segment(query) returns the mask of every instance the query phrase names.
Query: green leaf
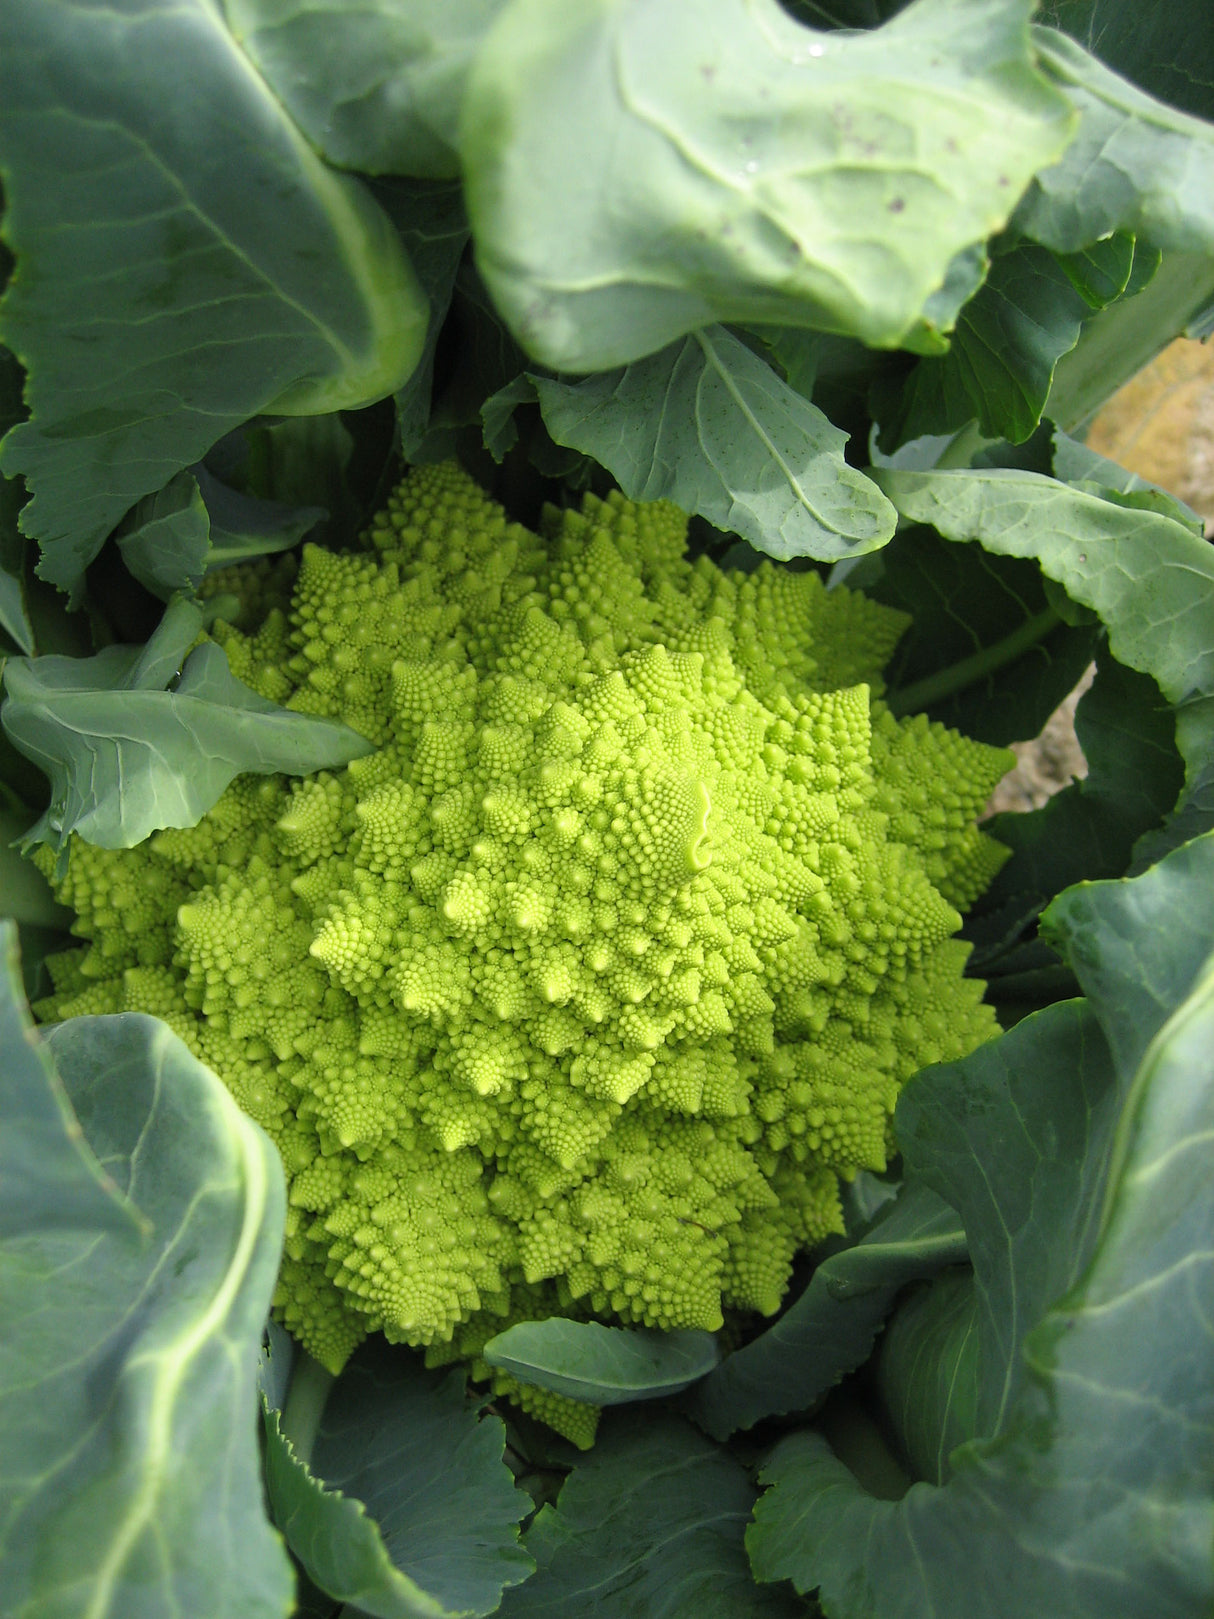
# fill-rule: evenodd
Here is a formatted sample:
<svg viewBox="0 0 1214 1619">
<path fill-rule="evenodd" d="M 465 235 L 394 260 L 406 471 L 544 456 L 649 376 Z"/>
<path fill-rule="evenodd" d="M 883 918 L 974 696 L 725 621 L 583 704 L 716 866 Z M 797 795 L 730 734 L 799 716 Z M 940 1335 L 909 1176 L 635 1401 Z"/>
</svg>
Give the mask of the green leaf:
<svg viewBox="0 0 1214 1619">
<path fill-rule="evenodd" d="M 209 0 L 9 0 L 0 11 L 0 154 L 6 189 L 5 239 L 20 264 L 0 307 L 4 338 L 26 365 L 30 419 L 11 428 L 0 449 L 4 472 L 24 474 L 34 495 L 22 513 L 22 529 L 42 545 L 41 576 L 76 595 L 86 567 L 117 520 L 137 501 L 198 460 L 222 435 L 258 412 L 310 414 L 363 405 L 398 388 L 418 362 L 427 306 L 388 220 L 360 184 L 325 167 L 243 56 Z M 173 117 L 166 117 L 165 87 L 189 80 L 190 94 L 173 97 Z"/>
<path fill-rule="evenodd" d="M 405 175 L 436 179 L 459 176 L 456 136 L 466 74 L 481 39 L 504 0 L 369 0 L 352 8 L 345 0 L 224 0 L 225 15 L 234 35 L 317 150 L 334 165 L 371 174 Z"/>
<path fill-rule="evenodd" d="M 1038 172 L 1015 216 L 1017 229 L 1050 247 L 1070 253 L 1120 230 L 1144 236 L 1160 249 L 1214 254 L 1214 125 L 1181 112 L 1143 92 L 1092 56 L 1064 34 L 1037 26 L 1032 33 L 1040 62 L 1071 99 L 1079 115 L 1078 131 L 1058 162 Z M 1194 19 L 1199 34 L 1205 24 Z"/>
<path fill-rule="evenodd" d="M 796 1435 L 777 1446 L 763 1477 L 775 1487 L 759 1504 L 748 1542 L 759 1578 L 791 1578 L 840 1619 L 918 1619 L 953 1611 L 1004 1619 L 1064 1610 L 1077 1619 L 1188 1619 L 1214 1602 L 1208 1455 L 1214 1442 L 1211 1323 L 1214 1318 L 1214 1189 L 1208 1171 L 1214 1092 L 1209 1053 L 1214 1037 L 1214 914 L 1188 900 L 1214 883 L 1214 838 L 1203 838 L 1137 879 L 1073 889 L 1050 914 L 1091 1002 L 1051 1007 L 958 1063 L 927 1070 L 902 1093 L 896 1122 L 909 1172 L 942 1189 L 964 1215 L 975 1272 L 973 1324 L 980 1343 L 972 1414 L 940 1397 L 938 1365 L 894 1369 L 922 1443 L 932 1424 L 966 1420 L 974 1437 L 950 1454 L 952 1474 L 942 1489 L 918 1483 L 896 1504 L 870 1496 L 817 1435 Z M 959 1283 L 910 1304 L 919 1315 L 902 1349 L 922 1347 L 934 1305 L 937 1344 L 958 1342 Z"/>
<path fill-rule="evenodd" d="M 24 500 L 24 492 L 17 480 L 0 476 L 0 631 L 5 632 L 22 652 L 33 655 L 34 637 L 25 600 L 22 579 L 25 546 L 18 528 L 19 511 Z M 0 345 L 0 440 L 24 415 L 22 399 L 23 371 L 15 356 Z"/>
<path fill-rule="evenodd" d="M 281 1409 L 285 1400 L 297 1354 L 295 1342 L 280 1323 L 271 1318 L 266 1324 L 259 1365 L 259 1390 L 263 1399 L 263 1417 L 265 1406 Z"/>
<path fill-rule="evenodd" d="M 6 697 L 0 718 L 11 741 L 51 779 L 51 806 L 26 836 L 62 849 L 71 831 L 106 848 L 132 847 L 160 828 L 194 826 L 235 777 L 242 772 L 304 774 L 337 767 L 371 751 L 373 746 L 343 724 L 283 709 L 259 696 L 232 675 L 222 650 L 210 641 L 183 656 L 197 630 L 177 635 L 172 605 L 147 649 L 112 646 L 91 658 L 10 659 L 5 669 Z"/>
<path fill-rule="evenodd" d="M 523 373 L 491 394 L 481 407 L 482 433 L 485 447 L 499 464 L 519 440 L 516 412 L 519 406 L 538 403 L 538 395 L 535 378 Z"/>
<path fill-rule="evenodd" d="M 1152 678 L 1128 670 L 1102 652 L 1097 659 L 1097 677 L 1077 705 L 1074 728 L 1088 766 L 1088 776 L 1055 795 L 1035 813 L 1002 813 L 986 823 L 986 831 L 1013 850 L 1013 856 L 994 880 L 982 903 L 983 908 L 1027 896 L 1042 904 L 1071 884 L 1089 879 L 1120 877 L 1128 870 L 1138 838 L 1159 826 L 1175 803 L 1185 775 L 1175 744 L 1175 719 Z"/>
<path fill-rule="evenodd" d="M 803 555 L 832 560 L 872 550 L 888 542 L 897 520 L 891 506 L 867 478 L 844 461 L 845 435 L 741 342 L 722 328 L 710 327 L 634 364 L 574 384 L 533 376 L 546 427 L 555 440 L 594 457 L 612 473 L 629 499 L 667 499 L 725 531 L 735 531 L 759 550 L 783 560 Z"/>
<path fill-rule="evenodd" d="M 1019 444 L 1030 438 L 1040 420 L 1058 360 L 1076 344 L 1089 307 L 1054 254 L 1028 242 L 995 257 L 985 283 L 959 313 L 947 355 L 922 359 L 904 386 L 896 415 L 883 428 L 883 448 L 930 434 L 953 432 L 975 418 L 983 436 Z"/>
<path fill-rule="evenodd" d="M 1070 103 L 1033 68 L 1027 29 L 1030 0 L 920 0 L 877 31 L 853 34 L 819 33 L 796 24 L 773 0 L 722 0 L 707 9 L 696 0 L 599 0 L 571 8 L 564 0 L 515 0 L 496 22 L 468 77 L 460 144 L 479 267 L 497 306 L 526 350 L 544 365 L 578 373 L 627 364 L 712 321 L 768 322 L 853 334 L 876 346 L 896 346 L 919 325 L 963 250 L 982 243 L 1004 224 L 1033 173 L 1063 152 L 1071 127 Z"/>
<path fill-rule="evenodd" d="M 179 472 L 159 491 L 142 499 L 132 508 L 116 540 L 129 572 L 151 593 L 167 601 L 176 590 L 196 591 L 205 573 L 210 545 L 210 517 L 196 477 L 192 471 Z"/>
<path fill-rule="evenodd" d="M 47 1047 L 35 1031 L 22 997 L 16 926 L 11 920 L 0 920 L 0 1100 L 5 1129 L 0 1135 L 0 1242 L 8 1244 L 37 1230 L 47 1233 L 112 1233 L 141 1240 L 147 1233 L 147 1223 L 105 1172 L 88 1148 Z M 21 1259 L 12 1254 L 0 1259 L 0 1287 L 8 1291 Z"/>
<path fill-rule="evenodd" d="M 1202 538 L 1203 524 L 1201 518 L 1173 494 L 1102 456 L 1058 428 L 1053 433 L 1053 470 L 1058 479 L 1105 495 L 1149 495 L 1153 498 L 1147 509 L 1157 510 L 1188 527 L 1198 538 Z"/>
<path fill-rule="evenodd" d="M 1039 474 L 1003 469 L 920 473 L 881 469 L 872 474 L 905 518 L 930 524 L 948 540 L 976 540 L 995 554 L 1035 558 L 1046 575 L 1060 584 L 1072 599 L 1096 612 L 1108 628 L 1110 646 L 1118 662 L 1153 676 L 1167 698 L 1174 703 L 1214 689 L 1214 560 L 1208 547 L 1170 516 L 1157 512 L 1126 509 L 1089 490 L 1074 489 Z"/>
<path fill-rule="evenodd" d="M 886 1427 L 897 1434 L 898 1448 L 915 1478 L 942 1485 L 951 1474 L 949 1458 L 956 1446 L 971 1438 L 977 1430 L 981 1394 L 978 1307 L 973 1276 L 968 1268 L 951 1268 L 903 1300 L 886 1327 L 875 1355 L 874 1378 L 877 1397 L 886 1417 Z"/>
<path fill-rule="evenodd" d="M 506 1593 L 500 1612 L 502 1619 L 622 1619 L 625 1614 L 670 1619 L 694 1614 L 699 1619 L 794 1619 L 805 1607 L 785 1591 L 762 1591 L 754 1584 L 742 1546 L 755 1491 L 740 1463 L 683 1422 L 663 1412 L 608 1412 L 595 1448 L 571 1471 L 555 1507 L 543 1507 L 525 1538 L 539 1569 L 523 1587 Z"/>
<path fill-rule="evenodd" d="M 0 803 L 0 914 L 21 924 L 68 929 L 74 914 L 56 901 L 49 883 L 39 870 L 12 845 L 24 839 L 32 818 Z"/>
<path fill-rule="evenodd" d="M 966 1259 L 965 1233 L 953 1209 L 922 1185 L 904 1187 L 895 1201 L 883 1208 L 859 1241 L 824 1260 L 816 1268 L 805 1292 L 772 1326 L 721 1362 L 681 1403 L 681 1407 L 712 1435 L 723 1439 L 738 1428 L 749 1427 L 762 1418 L 810 1408 L 847 1373 L 865 1360 L 900 1287 Z"/>
<path fill-rule="evenodd" d="M 922 473 L 881 470 L 873 474 L 906 518 L 929 523 L 950 540 L 975 539 L 996 554 L 1035 557 L 1045 575 L 1060 584 L 1072 600 L 1096 611 L 1107 627 L 1110 649 L 1118 662 L 1152 677 L 1170 704 L 1177 705 L 1175 744 L 1186 766 L 1185 790 L 1177 808 L 1192 833 L 1210 824 L 1194 807 L 1214 768 L 1214 561 L 1209 546 L 1167 511 L 1127 507 L 1101 489 L 1069 487 L 1039 474 L 1006 470 Z"/>
<path fill-rule="evenodd" d="M 713 1369 L 721 1358 L 713 1334 L 694 1330 L 663 1332 L 645 1329 L 622 1329 L 553 1316 L 543 1321 L 518 1323 L 489 1340 L 481 1354 L 489 1365 L 507 1371 L 519 1381 L 595 1405 L 608 1406 L 680 1393 Z"/>
<path fill-rule="evenodd" d="M 1077 345 L 1058 362 L 1044 414 L 1069 432 L 1081 427 L 1120 388 L 1127 383 L 1173 339 L 1182 336 L 1214 296 L 1214 256 L 1209 254 L 1169 252 L 1143 288 L 1091 316 L 1083 326 Z"/>
<path fill-rule="evenodd" d="M 26 654 L 32 654 L 34 650 L 33 632 L 25 605 L 21 576 L 9 570 L 0 562 L 0 630 L 9 635 L 14 643 Z"/>
<path fill-rule="evenodd" d="M 1037 736 L 1050 715 L 1076 685 L 1093 657 L 1098 634 L 1097 627 L 1064 623 L 1052 607 L 1039 570 L 1030 560 L 992 555 L 980 545 L 950 543 L 925 527 L 906 528 L 880 555 L 881 576 L 863 587 L 868 594 L 911 615 L 911 621 L 886 672 L 887 700 L 896 715 L 926 710 L 932 718 L 984 742 L 999 746 Z"/>
<path fill-rule="evenodd" d="M 435 357 L 439 339 L 452 300 L 457 274 L 469 236 L 461 189 L 458 184 L 429 185 L 399 182 L 379 185 L 375 192 L 395 221 L 430 307 L 424 347 L 417 369 L 396 396 L 401 456 L 410 461 L 425 435 L 430 416 Z"/>
<path fill-rule="evenodd" d="M 1000 1434 L 1026 1376 L 1019 1350 L 1026 1334 L 1050 1304 L 1072 1286 L 1090 1257 L 1111 1144 L 1121 1101 L 1101 1024 L 1085 1002 L 1070 1000 L 1025 1019 L 963 1061 L 928 1070 L 906 1085 L 894 1121 L 907 1173 L 953 1205 L 965 1226 L 973 1268 L 974 1322 L 981 1374 L 967 1438 Z"/>
<path fill-rule="evenodd" d="M 260 500 L 272 500 L 293 508 L 312 506 L 328 511 L 334 534 L 345 534 L 357 519 L 347 479 L 354 452 L 354 440 L 338 413 L 312 417 L 289 417 L 275 420 L 257 419 L 221 443 L 207 458 L 207 466 L 226 483 L 238 485 L 242 492 Z"/>
<path fill-rule="evenodd" d="M 1136 253 L 1135 238 L 1124 231 L 1112 235 L 1094 243 L 1075 253 L 1057 255 L 1056 261 L 1090 309 L 1099 310 L 1114 302 L 1131 288 L 1136 268 L 1149 279 L 1159 264 L 1159 252 Z"/>
<path fill-rule="evenodd" d="M 516 1488 L 503 1459 L 505 1428 L 496 1416 L 479 1417 L 466 1400 L 462 1372 L 427 1373 L 415 1353 L 378 1341 L 359 1352 L 330 1391 L 308 1463 L 301 1459 L 281 1430 L 278 1411 L 266 1407 L 267 1487 L 275 1519 L 311 1579 L 328 1594 L 380 1619 L 462 1619 L 495 1611 L 504 1587 L 524 1581 L 534 1564 L 518 1542 L 518 1523 L 531 1508 L 530 1498 Z"/>
<path fill-rule="evenodd" d="M 5 1326 L 0 1363 L 0 1431 L 4 1434 L 0 1570 L 5 1612 L 17 1619 L 78 1615 L 94 1619 L 160 1619 L 170 1611 L 201 1619 L 279 1619 L 289 1611 L 293 1578 L 283 1548 L 265 1519 L 255 1427 L 257 1350 L 277 1271 L 286 1194 L 277 1154 L 260 1129 L 242 1115 L 221 1084 L 162 1023 L 139 1015 L 73 1019 L 39 1043 L 19 1002 L 9 925 L 3 926 L 8 971 L 0 988 L 0 1068 L 4 1089 L 0 1310 Z"/>
<path fill-rule="evenodd" d="M 1044 0 L 1040 21 L 1062 29 L 1100 58 L 1109 67 L 1129 77 L 1144 90 L 1198 117 L 1214 115 L 1214 34 L 1203 25 L 1209 20 L 1204 0 L 1169 0 L 1168 5 L 1144 7 L 1135 0 Z"/>
<path fill-rule="evenodd" d="M 173 477 L 163 489 L 137 503 L 116 541 L 129 570 L 149 591 L 166 601 L 178 590 L 196 590 L 208 571 L 293 547 L 327 515 L 318 507 L 292 507 L 251 497 L 228 488 L 200 464 Z"/>
<path fill-rule="evenodd" d="M 1191 903 L 1214 875 L 1214 839 L 1204 837 L 1176 851 L 1139 879 L 1079 886 L 1056 899 L 1044 917 L 1044 928 L 1072 965 L 1085 992 L 1099 1009 L 1101 1021 L 1121 1074 L 1128 1077 L 1136 1071 L 1176 1004 L 1192 992 L 1214 945 L 1214 922 L 1208 907 Z"/>
<path fill-rule="evenodd" d="M 192 469 L 209 517 L 210 541 L 204 568 L 209 572 L 254 558 L 283 551 L 300 543 L 328 515 L 324 507 L 290 505 L 245 494 L 229 487 L 213 475 L 203 463 Z"/>
</svg>

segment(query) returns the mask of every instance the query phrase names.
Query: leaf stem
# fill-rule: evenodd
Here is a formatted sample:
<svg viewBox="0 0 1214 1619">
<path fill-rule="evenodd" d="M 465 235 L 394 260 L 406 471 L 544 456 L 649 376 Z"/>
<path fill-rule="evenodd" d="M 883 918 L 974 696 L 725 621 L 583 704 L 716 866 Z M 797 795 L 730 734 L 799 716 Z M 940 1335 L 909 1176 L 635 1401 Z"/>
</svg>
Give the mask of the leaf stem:
<svg viewBox="0 0 1214 1619">
<path fill-rule="evenodd" d="M 933 470 L 937 471 L 970 468 L 977 453 L 999 440 L 986 437 L 982 432 L 977 419 L 973 419 L 960 429 L 938 458 Z"/>
<path fill-rule="evenodd" d="M 1041 641 L 1062 619 L 1053 609 L 1048 607 L 1024 621 L 1017 629 L 1001 640 L 888 696 L 886 700 L 895 717 L 922 710 L 972 685 L 1013 662 Z"/>
<path fill-rule="evenodd" d="M 306 1352 L 299 1349 L 283 1409 L 280 1428 L 283 1437 L 289 1441 L 297 1459 L 306 1464 L 310 1461 L 328 1397 L 335 1378 L 333 1374 Z"/>
</svg>

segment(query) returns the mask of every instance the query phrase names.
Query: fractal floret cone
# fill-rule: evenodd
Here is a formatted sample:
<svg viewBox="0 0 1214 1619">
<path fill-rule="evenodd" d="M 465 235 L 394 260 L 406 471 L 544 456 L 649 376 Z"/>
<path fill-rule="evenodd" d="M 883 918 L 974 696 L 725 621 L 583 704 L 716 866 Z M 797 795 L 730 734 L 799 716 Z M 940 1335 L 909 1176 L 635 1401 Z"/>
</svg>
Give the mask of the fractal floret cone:
<svg viewBox="0 0 1214 1619">
<path fill-rule="evenodd" d="M 277 1302 L 282 1321 L 332 1370 L 373 1330 L 492 1375 L 479 1356 L 487 1339 L 513 1321 L 557 1314 L 663 1328 L 720 1329 L 725 1311 L 776 1312 L 797 1253 L 840 1227 L 839 1179 L 884 1166 L 898 1087 L 925 1063 L 962 1056 L 996 1030 L 955 931 L 1005 853 L 973 824 L 1008 756 L 923 720 L 896 721 L 880 700 L 882 670 L 906 621 L 891 609 L 766 562 L 747 575 L 684 559 L 686 520 L 672 506 L 587 497 L 582 511 L 547 512 L 540 537 L 513 523 L 458 469 L 413 471 L 350 555 L 306 546 L 293 586 L 282 569 L 241 568 L 209 582 L 244 599 L 246 611 L 212 631 L 240 680 L 287 708 L 343 720 L 376 745 L 344 770 L 301 779 L 240 777 L 199 825 L 117 852 L 75 842 L 60 890 L 89 946 L 56 961 L 56 994 L 42 1016 L 136 1008 L 165 1018 L 276 1142 L 289 1179 L 289 1231 Z M 593 1412 L 492 1376 L 520 1402 L 583 1444 L 593 1435 Z"/>
</svg>

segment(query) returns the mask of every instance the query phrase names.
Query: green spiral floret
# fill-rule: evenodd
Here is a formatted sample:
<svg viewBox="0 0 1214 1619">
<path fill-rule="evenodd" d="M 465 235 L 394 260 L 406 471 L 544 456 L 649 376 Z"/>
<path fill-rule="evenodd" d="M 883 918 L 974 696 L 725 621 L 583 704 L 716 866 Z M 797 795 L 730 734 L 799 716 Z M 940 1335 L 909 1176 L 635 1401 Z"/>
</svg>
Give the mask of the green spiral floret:
<svg viewBox="0 0 1214 1619">
<path fill-rule="evenodd" d="M 776 1311 L 798 1250 L 840 1228 L 838 1180 L 884 1164 L 898 1087 L 923 1064 L 964 1055 L 996 1028 L 953 933 L 1003 855 L 972 823 L 1009 757 L 921 719 L 896 722 L 879 701 L 880 672 L 905 622 L 892 610 L 766 563 L 747 576 L 683 558 L 685 519 L 670 506 L 588 498 L 581 513 L 546 514 L 543 539 L 514 524 L 451 466 L 416 470 L 394 494 L 358 555 L 305 547 L 289 611 L 213 633 L 244 680 L 292 708 L 344 720 L 378 745 L 343 771 L 299 780 L 239 779 L 202 823 L 121 852 L 75 843 L 61 891 L 90 947 L 56 966 L 56 994 L 43 1016 L 132 1007 L 166 1017 L 278 1144 L 289 1180 L 291 1217 L 277 1304 L 285 1324 L 334 1371 L 369 1330 L 476 1366 L 485 1340 L 510 1321 L 557 1313 L 665 1328 L 721 1328 L 724 1310 Z M 592 1417 L 513 1387 L 528 1408 L 589 1443 Z"/>
</svg>

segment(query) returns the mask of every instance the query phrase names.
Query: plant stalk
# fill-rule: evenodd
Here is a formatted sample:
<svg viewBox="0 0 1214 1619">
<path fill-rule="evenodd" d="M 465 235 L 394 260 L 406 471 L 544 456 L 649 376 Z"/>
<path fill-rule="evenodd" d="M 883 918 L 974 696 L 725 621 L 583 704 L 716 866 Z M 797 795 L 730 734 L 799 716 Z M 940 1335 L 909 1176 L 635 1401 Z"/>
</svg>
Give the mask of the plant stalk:
<svg viewBox="0 0 1214 1619">
<path fill-rule="evenodd" d="M 335 1379 L 333 1374 L 301 1348 L 298 1353 L 281 1416 L 280 1431 L 290 1444 L 297 1459 L 306 1465 L 310 1461 L 329 1394 Z"/>
<path fill-rule="evenodd" d="M 1041 641 L 1049 632 L 1063 621 L 1053 609 L 1048 607 L 1026 620 L 1013 632 L 1001 640 L 888 696 L 887 704 L 896 717 L 922 710 L 962 690 L 1013 662 Z"/>
</svg>

